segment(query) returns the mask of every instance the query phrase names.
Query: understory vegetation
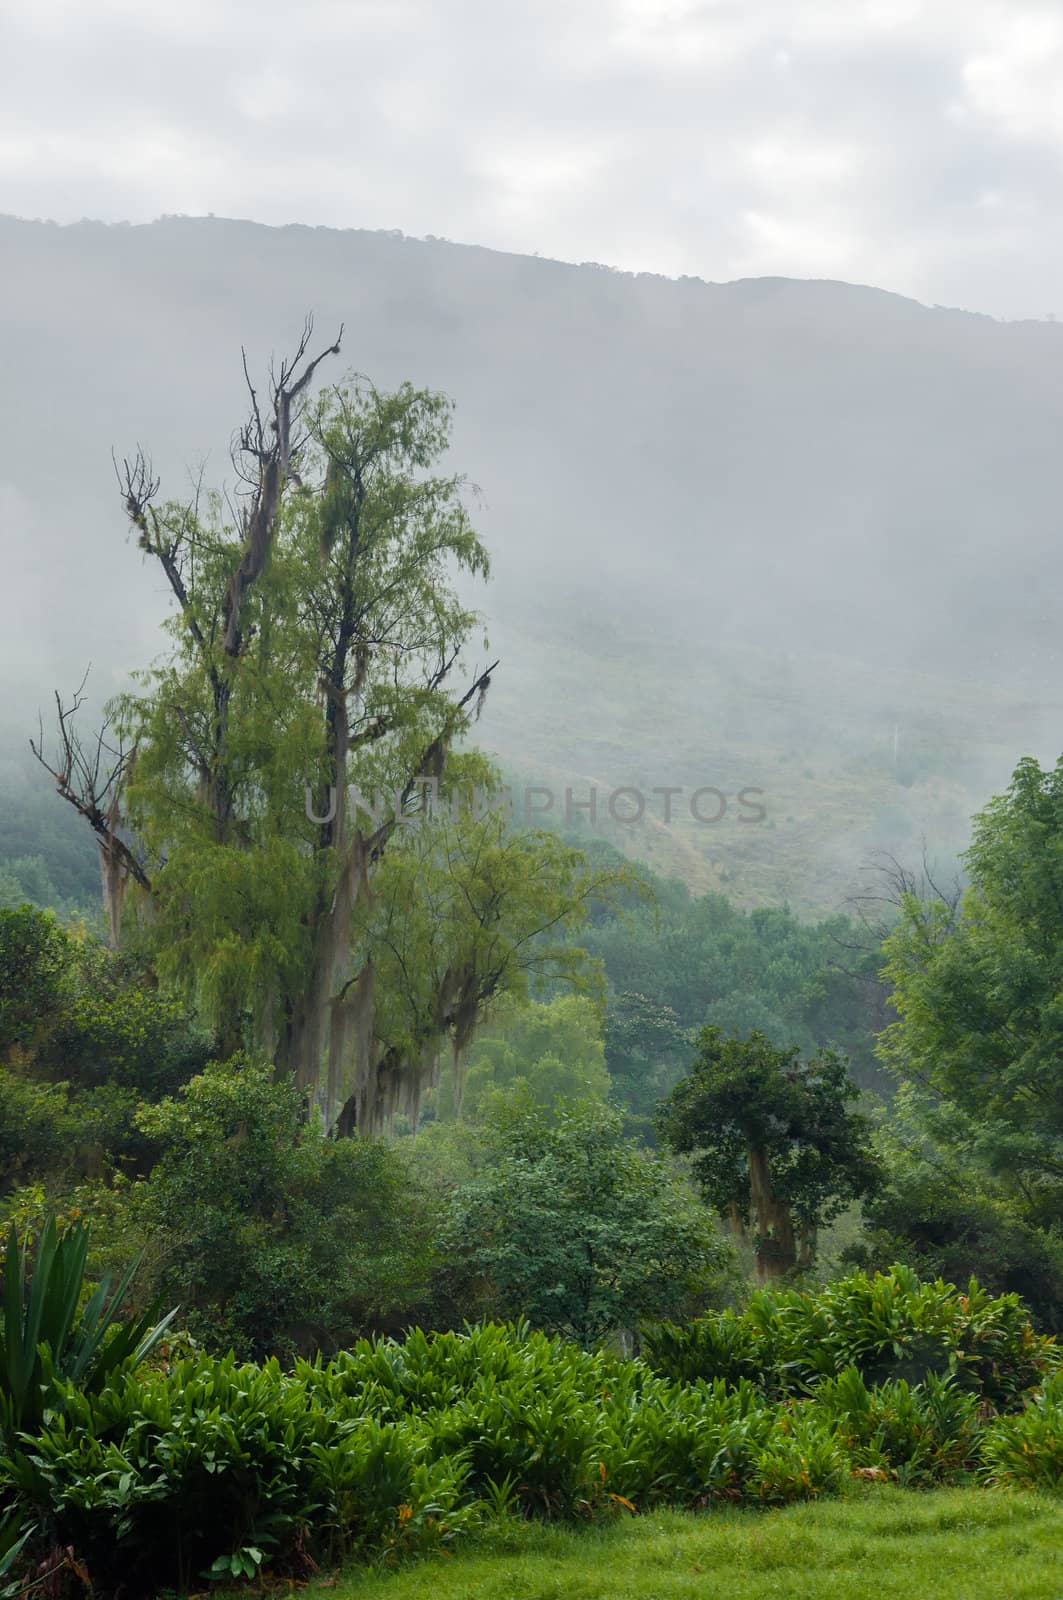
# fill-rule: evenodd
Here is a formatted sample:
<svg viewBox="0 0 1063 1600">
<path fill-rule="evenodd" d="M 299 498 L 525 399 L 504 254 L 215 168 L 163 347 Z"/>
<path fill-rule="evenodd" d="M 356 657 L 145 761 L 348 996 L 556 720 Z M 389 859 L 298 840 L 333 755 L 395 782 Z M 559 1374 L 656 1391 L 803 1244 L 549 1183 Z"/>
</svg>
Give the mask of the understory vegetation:
<svg viewBox="0 0 1063 1600">
<path fill-rule="evenodd" d="M 96 1593 L 142 1595 L 261 1570 L 304 1577 L 323 1563 L 434 1552 L 519 1518 L 587 1524 L 665 1507 L 772 1506 L 839 1495 L 856 1481 L 922 1488 L 967 1482 L 1056 1493 L 1063 1491 L 1063 1372 L 1054 1340 L 1034 1333 L 1016 1300 L 926 1284 L 901 1268 L 887 1276 L 855 1275 L 818 1296 L 759 1291 L 744 1314 L 656 1330 L 647 1341 L 647 1359 L 628 1359 L 513 1323 L 361 1341 L 329 1360 L 247 1364 L 150 1340 L 100 1370 L 46 1353 L 39 1377 L 44 1406 L 35 1413 L 6 1409 L 0 1487 L 10 1524 L 28 1530 L 45 1565 L 89 1576 Z M 25 1325 L 9 1304 L 0 1378 L 9 1399 L 22 1355 L 19 1330 L 58 1301 L 46 1286 L 27 1301 Z"/>
</svg>

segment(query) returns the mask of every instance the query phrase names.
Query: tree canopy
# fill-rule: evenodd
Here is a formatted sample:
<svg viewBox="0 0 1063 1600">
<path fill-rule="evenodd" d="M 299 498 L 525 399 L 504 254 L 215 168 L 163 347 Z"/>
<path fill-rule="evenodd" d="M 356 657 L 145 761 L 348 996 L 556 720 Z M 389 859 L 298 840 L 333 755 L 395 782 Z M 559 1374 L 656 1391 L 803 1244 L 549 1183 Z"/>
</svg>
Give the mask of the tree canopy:
<svg viewBox="0 0 1063 1600">
<path fill-rule="evenodd" d="M 455 801 L 496 781 L 483 757 L 455 749 L 484 699 L 495 662 L 462 671 L 478 622 L 455 583 L 487 576 L 488 558 L 466 512 L 463 478 L 439 469 L 449 441 L 450 402 L 407 384 L 387 394 L 357 376 L 311 395 L 311 381 L 340 341 L 311 357 L 309 323 L 294 357 L 273 368 L 263 398 L 249 380 L 249 413 L 233 452 L 241 488 L 235 497 L 201 487 L 189 502 L 159 501 L 159 482 L 142 453 L 121 468 L 125 508 L 141 550 L 162 569 L 172 597 L 168 652 L 111 705 L 103 732 L 87 745 L 76 732 L 80 695 L 59 710 L 59 752 L 46 760 L 61 792 L 89 822 L 98 838 L 115 943 L 130 912 L 164 984 L 184 997 L 220 1036 L 223 1055 L 245 1047 L 268 1056 L 317 1102 L 327 1128 L 375 1130 L 399 1105 L 413 1114 L 447 1040 L 461 1055 L 483 1005 L 501 991 L 523 989 L 533 968 L 575 969 L 561 934 L 582 916 L 588 893 L 580 854 L 550 838 L 508 834 L 499 816 Z"/>
<path fill-rule="evenodd" d="M 814 1257 L 817 1230 L 875 1183 L 876 1170 L 870 1147 L 870 1123 L 850 1107 L 858 1092 L 841 1057 L 829 1051 L 802 1062 L 796 1050 L 776 1048 L 756 1030 L 745 1039 L 726 1036 L 711 1025 L 699 1032 L 694 1065 L 659 1108 L 658 1123 L 661 1136 L 672 1149 L 691 1156 L 693 1170 L 704 1195 L 741 1232 L 752 1222 L 760 1276 L 777 1277 L 799 1265 L 808 1266 Z"/>
<path fill-rule="evenodd" d="M 977 1270 L 999 1288 L 1021 1288 L 1041 1316 L 1055 1324 L 1063 1304 L 1063 918 L 1063 759 L 1047 770 L 1028 758 L 1017 765 L 1010 787 L 974 818 L 965 889 L 959 897 L 910 890 L 901 897 L 900 915 L 884 949 L 897 1019 L 880 1038 L 881 1057 L 901 1081 L 896 1115 L 880 1136 L 888 1172 L 883 1191 L 871 1209 L 871 1260 L 903 1250 L 925 1265 L 953 1273 Z"/>
<path fill-rule="evenodd" d="M 675 1316 L 701 1309 L 723 1286 L 730 1258 L 711 1214 L 666 1163 L 623 1138 L 621 1117 L 598 1105 L 574 1102 L 555 1107 L 553 1114 L 525 1099 L 500 1107 L 487 1132 L 491 1164 L 453 1196 L 445 1248 L 453 1288 L 465 1305 L 506 1317 L 527 1316 L 536 1325 L 588 1345 L 615 1331 L 634 1332 L 643 1319 Z"/>
<path fill-rule="evenodd" d="M 882 1038 L 882 1055 L 895 1072 L 945 1097 L 978 1123 L 971 1135 L 986 1166 L 1063 1211 L 1063 946 L 1063 758 L 1049 771 L 1027 758 L 1018 765 L 1010 788 L 975 817 L 972 843 L 965 859 L 970 882 L 960 902 L 905 895 L 898 924 L 886 945 L 886 971 L 893 984 L 892 1004 L 900 1016 Z"/>
</svg>

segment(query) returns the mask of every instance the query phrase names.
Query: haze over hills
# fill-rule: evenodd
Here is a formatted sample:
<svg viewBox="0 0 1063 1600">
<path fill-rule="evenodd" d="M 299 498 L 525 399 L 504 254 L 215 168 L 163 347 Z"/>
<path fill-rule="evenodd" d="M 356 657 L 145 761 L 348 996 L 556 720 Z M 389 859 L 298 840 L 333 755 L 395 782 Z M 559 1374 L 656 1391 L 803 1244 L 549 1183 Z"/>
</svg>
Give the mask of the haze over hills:
<svg viewBox="0 0 1063 1600">
<path fill-rule="evenodd" d="M 696 824 L 683 804 L 669 827 L 656 800 L 642 826 L 611 832 L 655 865 L 754 904 L 787 899 L 805 909 L 834 909 L 860 881 L 860 865 L 874 848 L 950 853 L 962 844 L 967 818 L 1027 752 L 1053 758 L 1063 744 L 1056 594 L 1063 590 L 1063 326 L 1001 322 L 840 283 L 763 279 L 724 284 L 633 275 L 394 235 L 173 217 L 147 226 L 55 225 L 0 218 L 5 374 L 0 401 L 6 723 L 20 734 L 55 682 L 70 688 L 89 659 L 101 694 L 155 650 L 165 596 L 126 540 L 109 453 L 143 443 L 175 495 L 204 455 L 209 480 L 227 476 L 227 443 L 244 410 L 239 346 L 256 366 L 293 343 L 309 308 L 323 336 L 345 322 L 344 361 L 386 387 L 404 379 L 445 390 L 457 401 L 453 462 L 482 487 L 478 523 L 494 558 L 495 578 L 482 600 L 499 671 L 477 735 L 519 779 L 606 797 L 615 786 L 720 788 L 730 804 L 717 826 Z M 747 827 L 733 797 L 750 786 L 763 791 L 764 821 Z"/>
</svg>

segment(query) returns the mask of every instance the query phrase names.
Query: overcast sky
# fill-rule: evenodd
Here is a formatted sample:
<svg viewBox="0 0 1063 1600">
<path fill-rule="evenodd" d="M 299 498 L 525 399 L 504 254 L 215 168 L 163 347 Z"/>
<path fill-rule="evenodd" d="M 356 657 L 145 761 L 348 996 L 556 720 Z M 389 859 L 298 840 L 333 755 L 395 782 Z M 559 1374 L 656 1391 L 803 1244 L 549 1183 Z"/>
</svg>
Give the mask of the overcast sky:
<svg viewBox="0 0 1063 1600">
<path fill-rule="evenodd" d="M 397 229 L 529 253 L 721 280 L 758 274 L 835 277 L 896 289 L 923 300 L 1015 317 L 1063 311 L 1063 0 L 393 0 L 0 0 L 0 212 L 57 219 L 148 220 L 163 213 L 213 213 L 265 221 Z"/>
</svg>

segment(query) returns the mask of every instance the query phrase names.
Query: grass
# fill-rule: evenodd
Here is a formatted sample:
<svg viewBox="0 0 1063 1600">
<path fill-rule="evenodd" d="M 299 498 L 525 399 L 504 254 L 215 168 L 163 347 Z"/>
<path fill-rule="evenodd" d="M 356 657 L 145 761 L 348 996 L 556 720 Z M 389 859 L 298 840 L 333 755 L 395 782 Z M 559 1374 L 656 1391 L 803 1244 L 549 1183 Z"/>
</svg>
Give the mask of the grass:
<svg viewBox="0 0 1063 1600">
<path fill-rule="evenodd" d="M 844 1500 L 800 1505 L 770 1512 L 716 1511 L 703 1515 L 663 1513 L 628 1519 L 603 1528 L 568 1529 L 516 1524 L 450 1554 L 390 1572 L 360 1570 L 309 1588 L 308 1594 L 328 1594 L 336 1600 L 688 1600 L 915 1600 L 1063 1600 L 1063 1510 L 1058 1503 L 1028 1495 L 961 1489 L 922 1494 L 877 1485 Z"/>
</svg>

